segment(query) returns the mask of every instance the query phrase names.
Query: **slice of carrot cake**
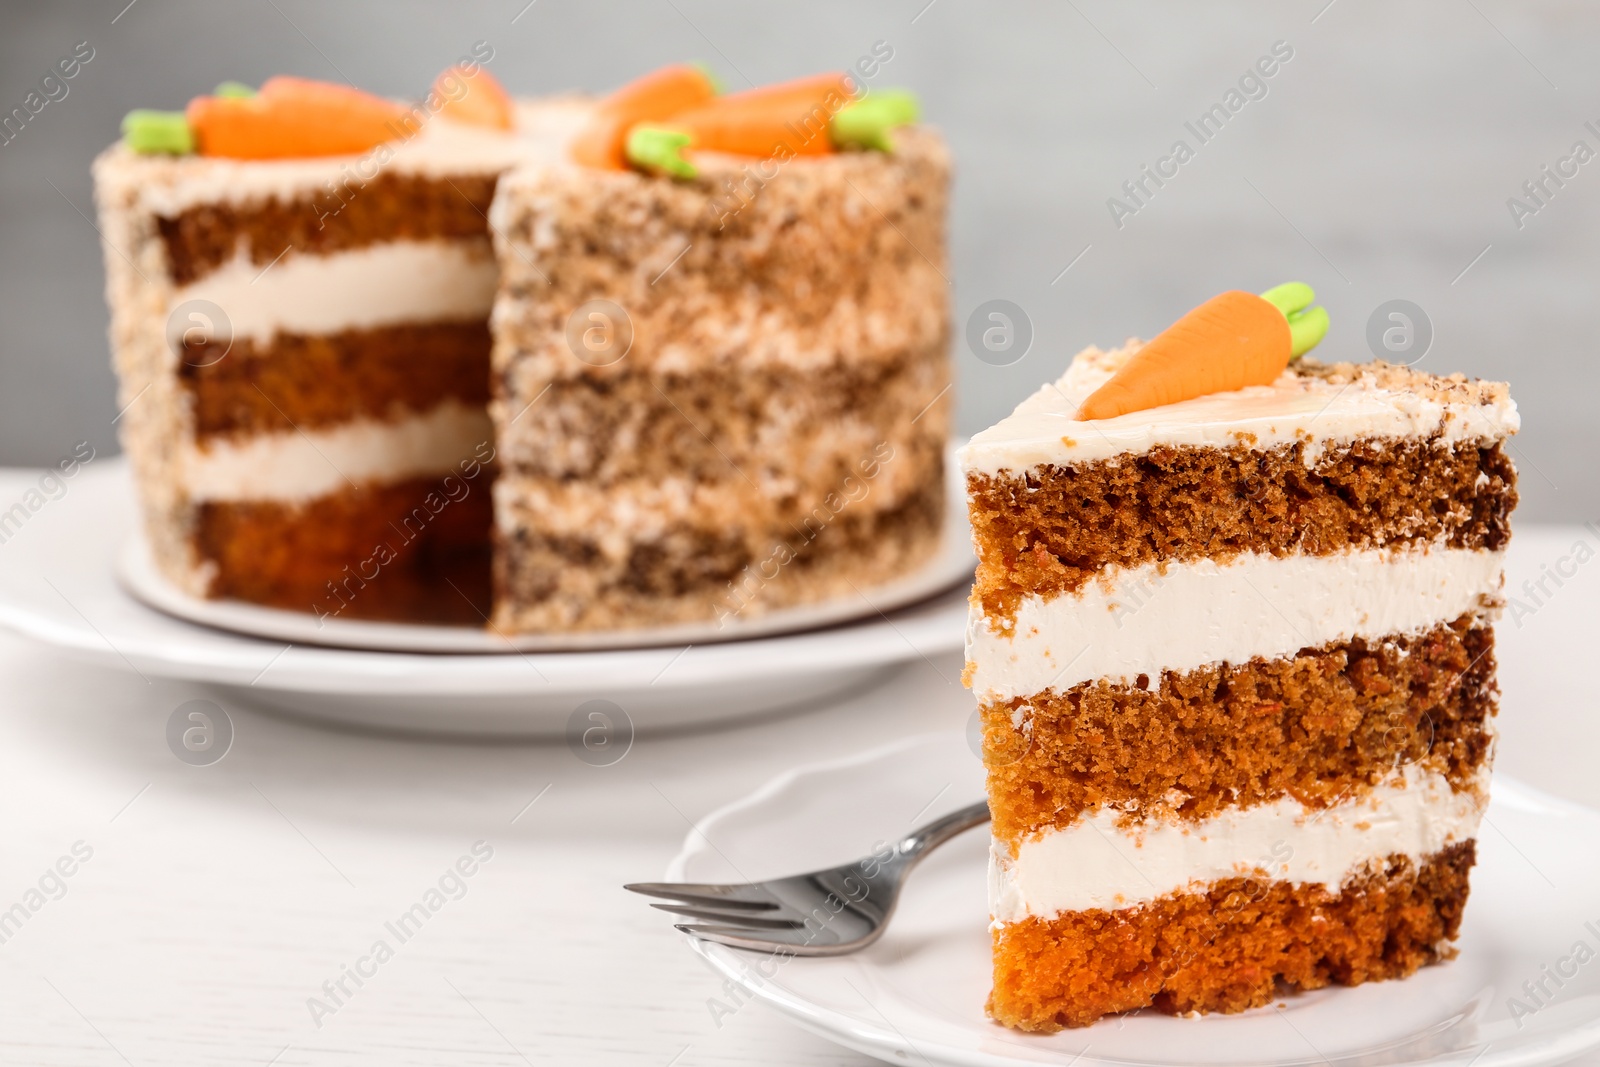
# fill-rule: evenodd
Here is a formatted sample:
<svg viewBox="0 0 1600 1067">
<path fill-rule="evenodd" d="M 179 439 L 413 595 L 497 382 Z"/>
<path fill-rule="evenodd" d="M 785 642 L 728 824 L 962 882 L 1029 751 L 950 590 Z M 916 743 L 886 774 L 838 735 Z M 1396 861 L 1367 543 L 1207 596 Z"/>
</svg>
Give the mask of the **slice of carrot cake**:
<svg viewBox="0 0 1600 1067">
<path fill-rule="evenodd" d="M 254 90 L 231 84 L 192 102 L 186 113 L 133 112 L 122 141 L 96 160 L 94 174 L 105 249 L 122 438 L 138 483 L 147 537 L 161 572 L 194 595 L 232 598 L 328 616 L 480 621 L 489 599 L 490 466 L 496 453 L 488 414 L 490 313 L 498 278 L 486 220 L 498 177 L 512 165 L 552 157 L 583 117 L 577 101 L 512 102 L 483 66 L 493 52 L 480 45 L 472 58 L 442 74 L 424 101 L 406 106 L 343 86 L 279 77 Z"/>
<path fill-rule="evenodd" d="M 858 93 L 848 77 L 830 74 L 719 97 L 702 72 L 688 66 L 658 70 L 597 103 L 568 161 L 519 169 L 503 181 L 492 214 L 503 282 L 495 310 L 494 400 L 501 473 L 496 485 L 496 624 L 509 631 L 592 630 L 743 618 L 792 604 L 856 594 L 925 563 L 939 543 L 944 513 L 944 451 L 950 420 L 945 220 L 950 157 L 938 133 L 919 125 L 904 93 Z"/>
<path fill-rule="evenodd" d="M 1506 386 L 1379 363 L 1322 365 L 1299 356 L 1327 327 L 1306 286 L 1285 285 L 1262 296 L 1231 292 L 1197 309 L 1153 342 L 1080 353 L 1066 371 L 962 452 L 979 565 L 969 625 L 967 678 L 980 703 L 993 825 L 990 896 L 995 978 L 988 1011 L 1000 1023 L 1032 1031 L 1087 1025 L 1105 1014 L 1153 1005 L 1166 1012 L 1236 1011 L 1268 1003 L 1280 983 L 1301 989 L 1404 976 L 1449 954 L 1461 920 L 1491 763 L 1496 695 L 1493 636 L 1516 474 L 1503 446 L 1519 420 Z"/>
</svg>

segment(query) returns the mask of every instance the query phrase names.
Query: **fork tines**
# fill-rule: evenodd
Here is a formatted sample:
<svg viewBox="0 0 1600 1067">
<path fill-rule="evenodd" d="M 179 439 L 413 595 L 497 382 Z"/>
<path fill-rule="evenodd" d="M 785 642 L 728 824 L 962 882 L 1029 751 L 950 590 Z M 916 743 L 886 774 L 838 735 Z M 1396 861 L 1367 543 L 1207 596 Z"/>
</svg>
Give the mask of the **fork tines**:
<svg viewBox="0 0 1600 1067">
<path fill-rule="evenodd" d="M 685 883 L 630 883 L 622 888 L 647 896 L 730 909 L 757 911 L 777 909 L 780 905 L 763 887 L 752 885 L 728 885 Z"/>
</svg>

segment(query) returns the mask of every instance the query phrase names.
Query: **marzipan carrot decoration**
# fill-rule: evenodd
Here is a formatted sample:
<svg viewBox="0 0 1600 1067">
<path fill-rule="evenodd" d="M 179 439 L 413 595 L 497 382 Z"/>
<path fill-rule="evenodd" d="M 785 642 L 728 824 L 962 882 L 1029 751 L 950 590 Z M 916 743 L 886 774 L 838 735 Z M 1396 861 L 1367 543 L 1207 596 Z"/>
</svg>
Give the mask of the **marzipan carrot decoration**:
<svg viewBox="0 0 1600 1067">
<path fill-rule="evenodd" d="M 893 150 L 890 132 L 894 127 L 914 124 L 918 121 L 920 108 L 914 94 L 903 90 L 883 90 L 848 105 L 835 114 L 830 126 L 830 137 L 837 147 L 855 147 L 888 152 Z"/>
<path fill-rule="evenodd" d="M 457 64 L 444 70 L 434 81 L 431 92 L 442 102 L 436 113 L 455 122 L 508 131 L 514 124 L 514 103 L 502 84 L 479 65 L 469 74 L 465 64 Z"/>
<path fill-rule="evenodd" d="M 764 107 L 787 101 L 813 102 L 820 101 L 826 106 L 831 100 L 834 109 L 855 96 L 855 85 L 848 75 L 842 72 L 824 72 L 770 85 L 758 86 L 720 97 L 718 102 L 736 106 L 754 105 Z"/>
<path fill-rule="evenodd" d="M 124 141 L 131 150 L 143 154 L 163 154 L 184 155 L 196 152 L 195 136 L 183 112 L 136 109 L 125 114 L 121 127 Z M 234 81 L 224 81 L 216 87 L 212 95 L 219 98 L 250 98 L 257 92 L 247 85 Z"/>
<path fill-rule="evenodd" d="M 1081 420 L 1105 419 L 1215 393 L 1273 383 L 1292 360 L 1316 345 L 1327 332 L 1329 321 L 1325 308 L 1312 306 L 1314 291 L 1303 283 L 1285 283 L 1258 296 L 1240 291 L 1225 292 L 1192 310 L 1143 347 L 1082 404 L 1077 417 Z"/>
<path fill-rule="evenodd" d="M 599 103 L 588 123 L 572 142 L 571 157 L 580 164 L 601 169 L 621 170 L 627 168 L 624 148 L 629 129 L 641 123 L 664 121 L 710 100 L 716 95 L 716 84 L 706 71 L 691 65 L 673 65 L 654 71 L 618 89 Z"/>
<path fill-rule="evenodd" d="M 834 150 L 826 131 L 832 116 L 851 101 L 854 87 L 843 73 L 828 73 L 726 95 L 698 108 L 672 117 L 669 128 L 689 134 L 693 148 L 738 154 L 767 156 L 786 149 L 788 155 L 825 154 Z"/>
<path fill-rule="evenodd" d="M 199 154 L 253 160 L 351 154 L 360 153 L 403 134 L 406 111 L 401 105 L 347 86 L 280 75 L 268 80 L 254 96 L 225 96 L 197 97 L 184 112 Z"/>
<path fill-rule="evenodd" d="M 146 154 L 190 155 L 195 152 L 195 138 L 183 112 L 164 111 L 148 109 L 134 109 L 125 115 L 121 127 L 124 143 L 135 153 Z"/>
<path fill-rule="evenodd" d="M 704 150 L 787 160 L 797 155 L 825 155 L 845 146 L 890 150 L 889 129 L 917 121 L 916 98 L 903 91 L 886 90 L 860 100 L 852 100 L 849 78 L 841 74 L 830 74 L 730 95 L 664 123 L 640 125 L 628 134 L 627 160 L 642 168 L 687 178 L 695 176 L 695 167 L 682 157 L 685 150 Z"/>
</svg>

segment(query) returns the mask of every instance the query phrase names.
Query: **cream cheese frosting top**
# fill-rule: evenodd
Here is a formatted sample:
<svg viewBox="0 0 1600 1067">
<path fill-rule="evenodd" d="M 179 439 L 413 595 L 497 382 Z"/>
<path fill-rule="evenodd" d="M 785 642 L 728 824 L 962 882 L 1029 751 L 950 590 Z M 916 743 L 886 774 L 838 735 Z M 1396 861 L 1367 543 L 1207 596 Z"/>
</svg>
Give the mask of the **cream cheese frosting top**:
<svg viewBox="0 0 1600 1067">
<path fill-rule="evenodd" d="M 522 162 L 550 162 L 563 157 L 568 143 L 587 119 L 594 105 L 582 97 L 571 96 L 517 101 L 515 128 L 505 131 L 459 123 L 436 115 L 425 122 L 414 136 L 386 143 L 361 154 L 272 160 L 243 160 L 197 156 L 140 155 L 118 144 L 96 166 L 102 181 L 124 180 L 138 189 L 145 208 L 157 215 L 174 216 L 195 205 L 240 204 L 273 199 L 287 201 L 308 198 L 349 183 L 356 186 L 381 174 L 399 174 L 429 178 L 500 172 Z"/>
<path fill-rule="evenodd" d="M 1470 380 L 1459 374 L 1443 378 L 1384 363 L 1323 365 L 1304 358 L 1272 384 L 1218 393 L 1103 420 L 1077 421 L 1079 405 L 1143 345 L 1132 340 L 1110 352 L 1091 347 L 1078 354 L 1060 380 L 1045 384 L 999 423 L 977 434 L 959 455 L 966 474 L 1023 474 L 1042 465 L 1069 466 L 1148 451 L 1159 446 L 1221 448 L 1242 445 L 1264 451 L 1299 441 L 1307 442 L 1305 462 L 1314 463 L 1325 448 L 1368 438 L 1442 438 L 1448 443 L 1490 441 L 1516 432 L 1521 421 L 1505 383 Z"/>
</svg>

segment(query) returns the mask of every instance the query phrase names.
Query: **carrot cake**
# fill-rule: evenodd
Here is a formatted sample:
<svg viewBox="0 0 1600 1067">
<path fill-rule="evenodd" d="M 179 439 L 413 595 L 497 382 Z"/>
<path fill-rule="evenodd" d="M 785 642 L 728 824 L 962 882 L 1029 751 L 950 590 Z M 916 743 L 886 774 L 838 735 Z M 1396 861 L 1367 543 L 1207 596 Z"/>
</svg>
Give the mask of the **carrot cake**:
<svg viewBox="0 0 1600 1067">
<path fill-rule="evenodd" d="M 871 92 L 837 73 L 724 95 L 698 67 L 664 67 L 604 98 L 512 102 L 484 69 L 491 50 L 444 74 L 423 103 L 407 107 L 343 86 L 274 77 L 257 91 L 227 84 L 178 113 L 133 112 L 123 141 L 95 163 L 125 443 L 142 498 L 147 536 L 161 571 L 188 592 L 340 617 L 458 621 L 523 632 L 611 629 L 745 617 L 878 584 L 926 562 L 940 538 L 950 406 L 944 226 L 949 154 L 903 92 Z"/>
<path fill-rule="evenodd" d="M 980 564 L 971 603 L 966 677 L 980 704 L 993 831 L 989 893 L 994 971 L 989 1014 L 1004 1025 L 1047 1032 L 1149 1005 L 1170 1013 L 1241 1010 L 1268 1003 L 1277 991 L 1400 977 L 1451 954 L 1464 906 L 1492 756 L 1497 693 L 1492 639 L 1517 476 L 1503 446 L 1519 420 L 1505 384 L 1431 375 L 1385 363 L 1324 365 L 1296 356 L 1327 329 L 1305 286 L 1283 286 L 1260 297 L 1234 292 L 1202 306 L 1154 341 L 1086 351 L 999 424 L 977 435 L 961 455 Z"/>
<path fill-rule="evenodd" d="M 740 618 L 807 601 L 849 596 L 925 563 L 938 544 L 944 516 L 944 449 L 950 422 L 945 226 L 949 157 L 941 137 L 919 125 L 904 94 L 853 95 L 849 79 L 833 74 L 713 98 L 691 68 L 667 68 L 602 100 L 566 164 L 520 168 L 502 182 L 491 216 L 503 280 L 495 309 L 492 412 L 497 434 L 495 622 L 508 631 L 593 630 Z"/>
<path fill-rule="evenodd" d="M 341 86 L 274 77 L 257 91 L 230 85 L 191 103 L 187 113 L 133 112 L 123 141 L 97 159 L 94 170 L 107 269 L 113 355 L 119 378 L 120 433 L 140 491 L 147 540 L 165 576 L 193 595 L 232 598 L 329 617 L 481 622 L 489 606 L 490 483 L 496 446 L 488 414 L 490 313 L 498 278 L 486 220 L 498 178 L 511 166 L 553 157 L 583 118 L 577 100 L 512 103 L 483 66 L 494 54 L 482 45 L 470 60 L 444 73 L 423 102 L 404 106 Z"/>
</svg>

